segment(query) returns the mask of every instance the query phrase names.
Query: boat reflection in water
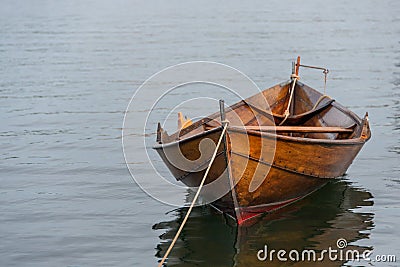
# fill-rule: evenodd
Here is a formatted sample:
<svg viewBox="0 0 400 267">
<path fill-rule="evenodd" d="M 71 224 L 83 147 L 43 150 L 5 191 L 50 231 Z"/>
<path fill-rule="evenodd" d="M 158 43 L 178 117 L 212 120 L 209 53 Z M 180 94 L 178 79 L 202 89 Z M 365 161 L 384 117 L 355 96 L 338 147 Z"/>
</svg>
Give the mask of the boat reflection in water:
<svg viewBox="0 0 400 267">
<path fill-rule="evenodd" d="M 348 249 L 359 251 L 360 255 L 366 250 L 370 250 L 373 248 L 352 244 L 356 241 L 368 238 L 370 231 L 374 226 L 373 221 L 373 214 L 361 212 L 359 208 L 373 205 L 372 195 L 364 189 L 354 187 L 348 181 L 338 180 L 329 183 L 318 191 L 306 198 L 294 204 L 272 213 L 251 221 L 251 225 L 237 226 L 223 216 L 206 206 L 194 208 L 185 226 L 168 259 L 166 266 L 315 266 L 316 262 L 308 261 L 293 261 L 281 262 L 276 259 L 276 253 L 272 261 L 260 261 L 257 257 L 257 253 L 267 245 L 269 251 L 273 249 L 278 250 L 283 249 L 289 253 L 292 249 L 299 251 L 301 256 L 302 250 L 309 249 L 316 250 L 318 259 L 319 252 L 330 247 L 338 250 L 336 242 L 339 238 L 343 238 L 350 244 L 343 250 L 344 254 Z M 177 209 L 175 220 L 154 224 L 153 229 L 166 231 L 160 236 L 161 241 L 157 246 L 156 258 L 161 259 L 170 244 L 186 213 L 187 209 Z M 347 261 L 343 260 L 330 261 L 328 255 L 324 255 L 324 266 L 341 266 Z"/>
</svg>

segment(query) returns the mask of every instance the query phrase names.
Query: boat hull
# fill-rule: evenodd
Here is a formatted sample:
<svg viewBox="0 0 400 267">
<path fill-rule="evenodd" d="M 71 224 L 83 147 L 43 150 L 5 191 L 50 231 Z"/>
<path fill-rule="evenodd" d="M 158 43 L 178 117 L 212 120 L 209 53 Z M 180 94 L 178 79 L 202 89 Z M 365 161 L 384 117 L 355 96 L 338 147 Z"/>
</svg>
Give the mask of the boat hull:
<svg viewBox="0 0 400 267">
<path fill-rule="evenodd" d="M 303 198 L 326 184 L 329 180 L 343 175 L 363 145 L 363 142 L 356 142 L 321 140 L 297 140 L 287 137 L 266 134 L 254 131 L 246 131 L 229 127 L 227 137 L 226 154 L 222 145 L 219 149 L 216 158 L 213 163 L 205 183 L 207 189 L 202 191 L 201 197 L 213 206 L 229 215 L 240 224 L 249 219 L 262 213 L 270 212 L 283 207 Z M 175 178 L 194 190 L 198 187 L 205 173 L 205 167 L 209 164 L 209 160 L 193 165 L 191 170 L 184 171 L 170 163 L 178 161 L 178 159 L 173 159 L 167 154 L 178 155 L 174 153 L 168 153 L 168 147 L 158 146 L 157 151 Z M 170 145 L 179 147 L 185 157 L 191 159 L 197 159 L 200 154 L 199 145 L 203 139 L 210 139 L 216 144 L 221 133 L 221 129 L 216 129 L 208 132 L 200 136 L 180 141 Z M 256 189 L 251 190 L 250 184 L 254 180 L 261 181 Z M 273 151 L 273 155 L 267 155 Z M 195 170 L 201 168 L 200 172 Z M 263 148 L 258 144 L 263 144 Z"/>
</svg>

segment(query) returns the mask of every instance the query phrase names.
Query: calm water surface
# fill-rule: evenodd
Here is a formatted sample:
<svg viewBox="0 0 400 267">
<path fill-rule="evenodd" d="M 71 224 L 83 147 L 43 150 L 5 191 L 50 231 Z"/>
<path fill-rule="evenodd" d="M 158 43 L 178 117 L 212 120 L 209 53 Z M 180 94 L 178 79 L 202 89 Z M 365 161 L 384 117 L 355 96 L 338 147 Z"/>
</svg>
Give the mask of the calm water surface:
<svg viewBox="0 0 400 267">
<path fill-rule="evenodd" d="M 212 1 L 77 1 L 12 1 L 2 0 L 0 13 L 0 266 L 155 266 L 163 255 L 186 211 L 162 204 L 149 197 L 133 182 L 125 165 L 121 145 L 121 130 L 124 111 L 134 91 L 149 76 L 167 66 L 191 60 L 209 60 L 228 64 L 244 72 L 263 88 L 288 79 L 291 59 L 300 54 L 304 63 L 326 66 L 331 69 L 328 80 L 328 94 L 360 115 L 369 112 L 373 135 L 342 180 L 330 184 L 313 195 L 270 216 L 265 216 L 250 226 L 238 228 L 232 226 L 220 215 L 205 207 L 195 209 L 168 261 L 168 266 L 266 266 L 267 262 L 258 262 L 255 254 L 266 244 L 273 248 L 324 249 L 335 244 L 338 237 L 347 238 L 350 248 L 373 249 L 375 254 L 396 254 L 399 262 L 400 178 L 399 156 L 400 152 L 400 1 L 302 1 L 269 1 L 216 3 Z M 303 71 L 302 81 L 318 88 L 322 86 L 321 74 L 311 71 Z M 184 205 L 187 201 L 188 191 L 175 191 L 176 199 Z M 326 262 L 328 266 L 357 265 L 351 262 Z M 397 266 L 398 263 L 372 264 L 380 266 Z M 151 171 L 141 168 L 143 175 Z M 291 263 L 295 266 L 307 265 L 302 263 Z"/>
</svg>

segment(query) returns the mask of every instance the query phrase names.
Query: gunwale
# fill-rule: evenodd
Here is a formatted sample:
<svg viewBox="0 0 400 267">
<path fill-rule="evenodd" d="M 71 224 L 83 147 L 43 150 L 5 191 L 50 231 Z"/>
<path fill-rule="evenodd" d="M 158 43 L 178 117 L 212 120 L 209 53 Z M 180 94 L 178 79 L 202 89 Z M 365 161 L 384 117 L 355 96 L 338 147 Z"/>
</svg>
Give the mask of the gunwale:
<svg viewBox="0 0 400 267">
<path fill-rule="evenodd" d="M 228 131 L 245 132 L 254 135 L 260 135 L 267 138 L 275 138 L 295 142 L 320 144 L 327 143 L 325 144 L 352 145 L 363 143 L 369 140 L 370 134 L 365 138 L 362 137 L 362 133 L 365 127 L 370 126 L 363 124 L 363 120 L 358 117 L 355 113 L 336 102 L 331 102 L 330 106 L 336 109 L 348 117 L 352 119 L 355 124 L 361 128 L 356 137 L 340 139 L 318 138 L 313 138 L 294 136 L 288 136 L 279 134 L 275 132 L 265 132 L 240 128 L 233 126 L 228 126 Z M 186 135 L 206 124 L 205 119 L 210 120 L 216 119 L 220 113 L 216 112 L 194 123 L 191 130 L 189 131 L 185 128 L 171 135 L 172 136 L 176 135 L 177 138 L 168 142 L 155 144 L 152 148 L 158 149 L 183 143 L 188 142 L 194 139 L 202 137 L 216 131 L 222 130 L 222 126 L 213 128 L 207 130 L 205 129 L 198 133 L 182 138 L 180 136 Z M 230 106 L 230 112 L 234 112 L 235 109 L 244 105 L 246 105 L 251 109 L 255 107 L 246 101 L 250 98 L 259 95 L 257 94 L 246 99 L 237 102 Z M 291 80 L 278 84 L 262 91 L 258 94 L 261 94 L 266 91 L 277 86 L 283 87 L 288 85 Z M 314 93 L 321 94 L 320 92 L 300 82 L 297 82 L 298 85 L 307 87 L 307 90 L 312 90 Z M 280 116 L 282 115 L 271 113 L 263 114 L 259 113 L 259 114 L 272 117 Z M 259 109 L 256 106 L 255 109 Z M 325 126 L 319 126 L 322 128 Z"/>
</svg>

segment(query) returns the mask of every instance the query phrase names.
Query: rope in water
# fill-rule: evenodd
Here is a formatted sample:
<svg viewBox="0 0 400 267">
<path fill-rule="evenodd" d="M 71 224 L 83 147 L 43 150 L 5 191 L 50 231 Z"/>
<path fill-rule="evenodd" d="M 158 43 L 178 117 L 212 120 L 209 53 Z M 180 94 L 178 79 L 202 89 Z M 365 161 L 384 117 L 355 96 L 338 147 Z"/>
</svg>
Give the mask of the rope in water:
<svg viewBox="0 0 400 267">
<path fill-rule="evenodd" d="M 166 259 L 171 251 L 177 240 L 189 216 L 199 195 L 204 183 L 207 176 L 216 157 L 217 153 L 222 141 L 229 123 L 228 121 L 223 121 L 223 128 L 222 132 L 220 136 L 214 152 L 212 156 L 209 164 L 204 175 L 196 193 L 192 202 L 180 226 L 174 238 L 164 256 L 160 262 L 158 266 L 158 267 L 162 267 Z"/>
</svg>

